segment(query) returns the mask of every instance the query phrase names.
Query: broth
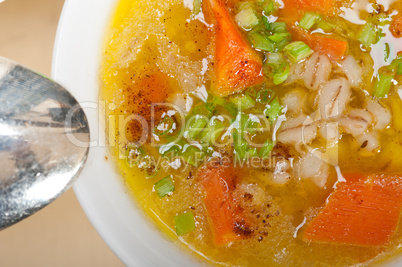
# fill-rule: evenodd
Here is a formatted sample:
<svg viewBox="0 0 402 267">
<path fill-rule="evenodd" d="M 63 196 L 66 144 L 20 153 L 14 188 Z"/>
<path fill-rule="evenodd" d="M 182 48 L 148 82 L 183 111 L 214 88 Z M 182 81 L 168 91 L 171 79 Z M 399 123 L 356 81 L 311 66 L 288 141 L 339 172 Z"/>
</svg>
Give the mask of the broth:
<svg viewBox="0 0 402 267">
<path fill-rule="evenodd" d="M 386 96 L 380 96 L 376 82 L 380 73 L 388 73 L 388 66 L 398 60 L 397 52 L 402 51 L 402 40 L 393 36 L 389 30 L 389 23 L 382 23 L 402 12 L 401 1 L 381 1 L 381 6 L 372 1 L 336 1 L 336 7 L 329 13 L 324 12 L 309 31 L 327 37 L 349 43 L 346 52 L 340 59 L 327 58 L 323 52 L 315 51 L 296 61 L 290 60 L 290 44 L 299 33 L 291 27 L 299 27 L 304 14 L 285 7 L 299 1 L 292 0 L 273 2 L 272 14 L 267 14 L 269 0 L 253 3 L 252 7 L 260 22 L 252 30 L 236 26 L 241 36 L 253 46 L 253 53 L 263 60 L 264 75 L 257 73 L 263 81 L 244 86 L 239 85 L 233 93 L 219 95 L 219 75 L 213 71 L 218 68 L 216 48 L 222 40 L 217 38 L 216 17 L 208 1 L 204 0 L 200 12 L 195 12 L 199 2 L 183 0 L 155 1 L 120 0 L 106 38 L 101 71 L 101 99 L 106 101 L 106 121 L 109 144 L 119 170 L 135 200 L 156 225 L 174 242 L 190 251 L 199 258 L 218 265 L 251 266 L 336 266 L 366 265 L 381 262 L 399 253 L 402 235 L 399 225 L 385 245 L 362 245 L 306 240 L 305 230 L 331 200 L 343 178 L 341 174 L 355 173 L 372 174 L 400 174 L 402 163 L 402 103 L 399 94 L 401 87 L 401 75 L 395 74 Z M 218 160 L 223 167 L 225 159 L 235 164 L 234 170 L 235 176 L 233 189 L 227 184 L 230 198 L 241 211 L 234 211 L 235 215 L 243 218 L 247 222 L 236 226 L 233 240 L 219 244 L 212 214 L 202 176 L 204 164 Z M 350 88 L 342 105 L 342 89 L 336 97 L 336 115 L 328 114 L 328 104 L 318 113 L 330 82 L 339 88 Z M 366 20 L 377 21 L 374 28 L 386 35 L 366 48 L 361 42 L 361 32 Z M 228 0 L 224 6 L 232 18 L 232 23 L 250 23 L 250 16 L 244 22 L 237 15 L 247 8 L 244 1 Z M 192 213 L 196 227 L 183 233 L 178 230 L 178 215 Z M 273 43 L 275 51 L 260 49 L 255 39 L 268 31 L 273 40 L 284 38 Z M 213 128 L 223 130 L 211 138 L 200 118 L 204 114 Z M 169 176 L 165 187 L 175 186 L 163 194 L 155 183 Z M 286 22 L 285 32 L 276 32 L 271 28 L 282 26 L 276 22 Z M 339 140 L 328 137 L 334 122 Z M 190 119 L 200 124 L 201 132 L 192 131 Z M 351 78 L 350 66 L 358 68 L 360 75 Z M 235 141 L 246 139 L 256 145 L 247 147 L 242 140 L 237 147 Z M 322 83 L 318 84 L 320 73 L 329 72 Z M 304 75 L 315 61 L 310 78 Z M 319 151 L 319 160 L 312 159 L 310 154 Z M 299 133 L 290 131 L 302 129 L 302 141 L 298 140 Z M 175 157 L 174 147 L 179 147 L 180 158 Z M 274 56 L 286 58 L 273 64 Z M 330 70 L 318 70 L 328 65 Z M 314 136 L 308 141 L 310 131 Z M 250 159 L 256 157 L 254 165 Z"/>
</svg>

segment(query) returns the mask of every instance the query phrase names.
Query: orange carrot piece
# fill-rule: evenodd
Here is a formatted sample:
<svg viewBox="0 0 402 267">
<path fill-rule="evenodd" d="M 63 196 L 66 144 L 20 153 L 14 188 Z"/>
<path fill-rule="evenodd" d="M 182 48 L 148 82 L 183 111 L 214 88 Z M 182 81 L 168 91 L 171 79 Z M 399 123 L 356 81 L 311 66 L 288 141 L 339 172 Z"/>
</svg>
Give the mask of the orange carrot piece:
<svg viewBox="0 0 402 267">
<path fill-rule="evenodd" d="M 398 38 L 402 37 L 402 15 L 398 15 L 394 17 L 390 25 L 390 30 L 393 36 L 397 38 Z"/>
<path fill-rule="evenodd" d="M 333 12 L 334 6 L 334 0 L 283 0 L 285 7 L 286 14 L 293 15 L 300 13 L 303 13 L 309 11 L 317 12 L 323 14 L 330 14 Z"/>
<path fill-rule="evenodd" d="M 346 182 L 339 182 L 334 192 L 330 197 L 324 209 L 308 224 L 303 236 L 304 240 L 320 242 L 337 243 L 355 245 L 383 245 L 388 244 L 397 227 L 402 203 L 402 176 L 380 174 L 368 176 L 360 174 L 344 175 Z"/>
<path fill-rule="evenodd" d="M 225 96 L 241 91 L 247 87 L 256 85 L 263 82 L 262 65 L 262 59 L 241 34 L 229 14 L 222 1 L 218 0 L 209 0 L 217 23 L 216 32 L 215 71 L 214 84 L 212 87 L 216 95 Z"/>
<path fill-rule="evenodd" d="M 346 41 L 320 36 L 316 34 L 311 34 L 304 30 L 296 26 L 292 26 L 294 27 L 289 27 L 290 31 L 292 34 L 294 40 L 302 41 L 315 51 L 319 51 L 319 52 L 328 56 L 330 60 L 334 61 L 338 61 L 342 59 L 346 52 L 348 45 Z"/>
<path fill-rule="evenodd" d="M 210 219 L 211 220 L 214 236 L 214 240 L 217 245 L 223 245 L 237 240 L 242 239 L 241 235 L 236 233 L 235 228 L 235 224 L 237 213 L 235 204 L 231 192 L 235 186 L 235 174 L 232 166 L 223 166 L 216 164 L 202 167 L 198 173 L 198 177 L 200 180 L 204 190 L 204 203 Z"/>
</svg>

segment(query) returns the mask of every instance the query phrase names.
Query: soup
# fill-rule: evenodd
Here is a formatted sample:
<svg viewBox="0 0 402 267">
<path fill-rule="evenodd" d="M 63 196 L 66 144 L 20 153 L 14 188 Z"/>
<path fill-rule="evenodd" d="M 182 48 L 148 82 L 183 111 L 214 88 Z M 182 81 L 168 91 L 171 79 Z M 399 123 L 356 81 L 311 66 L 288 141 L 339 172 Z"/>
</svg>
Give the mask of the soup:
<svg viewBox="0 0 402 267">
<path fill-rule="evenodd" d="M 101 98 L 106 104 L 106 132 L 115 162 L 136 202 L 166 236 L 201 260 L 216 265 L 257 266 L 346 266 L 379 263 L 399 253 L 402 235 L 399 220 L 402 201 L 402 84 L 402 38 L 402 1 L 265 0 L 249 1 L 226 0 L 180 0 L 158 1 L 120 0 L 106 38 L 101 70 Z"/>
</svg>

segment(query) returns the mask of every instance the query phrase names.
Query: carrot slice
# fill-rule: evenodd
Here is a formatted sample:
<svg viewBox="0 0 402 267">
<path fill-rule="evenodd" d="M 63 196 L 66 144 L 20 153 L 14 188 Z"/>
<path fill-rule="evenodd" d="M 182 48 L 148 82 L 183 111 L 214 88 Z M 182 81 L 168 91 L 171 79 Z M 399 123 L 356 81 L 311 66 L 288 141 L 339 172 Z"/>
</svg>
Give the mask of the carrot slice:
<svg viewBox="0 0 402 267">
<path fill-rule="evenodd" d="M 256 85 L 263 82 L 262 65 L 262 59 L 241 34 L 229 14 L 222 1 L 218 0 L 209 0 L 217 23 L 216 31 L 215 72 L 214 83 L 212 87 L 215 94 L 222 96 L 226 96 L 235 92 L 241 91 L 247 87 Z"/>
<path fill-rule="evenodd" d="M 402 177 L 394 175 L 380 174 L 370 176 L 366 176 L 361 174 L 349 174 L 344 176 L 347 181 L 338 183 L 337 187 L 333 194 L 331 195 L 325 208 L 308 224 L 303 236 L 304 239 L 310 241 L 336 243 L 355 245 L 383 245 L 388 244 L 397 227 L 402 203 Z"/>
<path fill-rule="evenodd" d="M 232 192 L 235 188 L 236 178 L 233 166 L 222 166 L 219 164 L 210 164 L 201 168 L 198 172 L 198 178 L 200 179 L 204 192 L 204 204 L 208 213 L 209 217 L 211 221 L 214 235 L 214 242 L 218 245 L 223 245 L 243 238 L 241 234 L 236 230 L 238 222 L 245 221 L 240 219 L 240 212 L 237 208 L 235 201 L 232 196 Z"/>
<path fill-rule="evenodd" d="M 398 38 L 402 37 L 402 15 L 398 15 L 394 17 L 390 25 L 390 30 L 393 36 L 397 38 Z"/>
<path fill-rule="evenodd" d="M 342 59 L 346 52 L 348 45 L 346 41 L 320 36 L 316 34 L 311 34 L 304 30 L 296 26 L 289 27 L 292 34 L 294 40 L 302 41 L 311 47 L 314 51 L 318 51 L 326 55 L 333 61 L 338 61 Z"/>
<path fill-rule="evenodd" d="M 317 12 L 323 14 L 330 14 L 333 12 L 334 8 L 334 0 L 283 0 L 283 1 L 285 5 L 285 10 L 287 14 L 289 16 L 297 14 L 302 12 L 303 13 L 308 11 L 312 11 Z"/>
</svg>

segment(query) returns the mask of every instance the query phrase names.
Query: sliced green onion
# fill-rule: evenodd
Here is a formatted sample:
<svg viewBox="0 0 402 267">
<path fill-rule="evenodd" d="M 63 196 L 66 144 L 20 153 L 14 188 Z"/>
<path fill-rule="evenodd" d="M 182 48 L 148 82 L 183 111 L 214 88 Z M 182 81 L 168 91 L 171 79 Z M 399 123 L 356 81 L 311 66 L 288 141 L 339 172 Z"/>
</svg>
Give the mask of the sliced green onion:
<svg viewBox="0 0 402 267">
<path fill-rule="evenodd" d="M 178 142 L 170 142 L 159 146 L 159 154 L 161 154 L 163 156 L 167 155 L 169 153 L 173 153 L 175 157 L 178 153 L 179 155 L 182 150 L 184 143 L 185 142 L 181 140 Z"/>
<path fill-rule="evenodd" d="M 397 75 L 402 75 L 402 62 L 398 64 L 397 71 L 396 70 Z"/>
<path fill-rule="evenodd" d="M 378 98 L 382 98 L 386 97 L 390 90 L 394 76 L 392 75 L 382 74 L 378 74 L 374 87 L 374 90 L 373 95 Z"/>
<path fill-rule="evenodd" d="M 175 122 L 173 118 L 169 116 L 165 116 L 159 124 L 153 129 L 153 133 L 156 135 L 161 136 L 166 134 L 170 132 L 173 128 L 175 124 Z"/>
<path fill-rule="evenodd" d="M 204 143 L 209 143 L 213 145 L 214 145 L 216 141 L 223 133 L 227 125 L 225 125 L 223 118 L 218 117 L 215 117 L 211 118 L 210 123 L 208 127 L 204 129 L 205 134 L 204 135 L 201 140 Z"/>
<path fill-rule="evenodd" d="M 333 24 L 326 21 L 322 19 L 321 19 L 316 22 L 316 27 L 321 29 L 325 32 L 330 32 L 334 30 L 336 26 Z"/>
<path fill-rule="evenodd" d="M 128 145 L 126 149 L 126 160 L 129 166 L 132 167 L 138 164 L 138 163 L 145 154 L 145 152 L 142 148 L 135 146 Z"/>
<path fill-rule="evenodd" d="M 256 148 L 252 148 L 248 150 L 247 153 L 246 158 L 249 157 L 247 158 L 254 157 L 258 157 L 258 153 Z"/>
<path fill-rule="evenodd" d="M 261 130 L 262 128 L 262 126 L 260 122 L 259 118 L 254 115 L 252 115 L 250 114 L 248 119 L 245 125 L 244 130 L 246 132 L 250 133 L 254 133 Z"/>
<path fill-rule="evenodd" d="M 154 184 L 154 187 L 159 197 L 161 198 L 173 192 L 175 189 L 173 182 L 170 176 L 170 175 L 160 180 Z"/>
<path fill-rule="evenodd" d="M 249 150 L 249 145 L 244 137 L 236 130 L 235 129 L 232 133 L 233 141 L 233 145 L 236 153 L 239 159 L 246 159 L 247 155 L 247 151 Z"/>
<path fill-rule="evenodd" d="M 255 13 L 254 9 L 251 3 L 247 2 L 244 2 L 240 7 L 240 11 L 236 14 L 235 19 L 235 20 L 239 26 L 245 30 L 250 30 L 259 24 L 259 20 Z"/>
<path fill-rule="evenodd" d="M 263 10 L 265 15 L 269 15 L 274 12 L 275 8 L 274 2 L 272 1 L 266 1 L 263 5 Z"/>
<path fill-rule="evenodd" d="M 271 123 L 274 123 L 281 113 L 282 111 L 282 106 L 281 106 L 277 97 L 275 97 L 272 101 L 267 107 L 264 111 L 264 115 L 267 116 Z"/>
<path fill-rule="evenodd" d="M 273 35 L 266 37 L 271 41 L 277 43 L 282 41 L 291 35 L 288 33 L 274 33 Z"/>
<path fill-rule="evenodd" d="M 310 30 L 316 23 L 316 22 L 320 20 L 320 15 L 314 12 L 306 12 L 301 20 L 300 19 L 299 26 L 302 28 L 306 30 Z"/>
<path fill-rule="evenodd" d="M 378 35 L 377 36 L 377 31 L 374 24 L 370 22 L 369 22 L 362 26 L 362 27 L 359 33 L 358 38 L 358 39 L 361 44 L 367 48 L 369 48 L 372 44 L 376 43 Z"/>
<path fill-rule="evenodd" d="M 270 24 L 270 25 L 272 32 L 277 33 L 284 33 L 288 32 L 287 30 L 286 23 L 284 22 L 274 22 Z"/>
<path fill-rule="evenodd" d="M 194 115 L 188 120 L 184 134 L 185 137 L 191 139 L 195 139 L 203 130 L 207 124 L 207 122 L 208 118 L 204 116 L 200 115 Z"/>
<path fill-rule="evenodd" d="M 220 97 L 216 96 L 214 96 L 212 102 L 212 104 L 223 106 L 225 105 L 226 101 L 226 100 Z"/>
<path fill-rule="evenodd" d="M 192 113 L 195 115 L 201 115 L 206 117 L 209 118 L 213 115 L 214 108 L 214 104 L 210 103 L 205 103 L 207 104 L 198 105 L 193 108 Z"/>
<path fill-rule="evenodd" d="M 193 15 L 197 15 L 201 12 L 202 4 L 202 0 L 194 0 L 193 3 L 193 9 L 192 11 Z"/>
<path fill-rule="evenodd" d="M 279 70 L 279 71 L 274 74 L 273 81 L 275 85 L 278 85 L 284 82 L 288 78 L 290 70 L 289 64 L 284 64 L 286 65 Z"/>
<path fill-rule="evenodd" d="M 256 103 L 255 100 L 248 95 L 243 95 L 245 96 L 237 97 L 236 97 L 231 100 L 236 106 L 240 108 L 240 110 L 245 110 L 255 106 Z"/>
<path fill-rule="evenodd" d="M 203 159 L 204 154 L 203 153 L 199 148 L 193 145 L 187 144 L 185 145 L 184 145 L 182 154 L 181 155 L 182 159 L 189 164 L 196 167 L 197 166 L 201 163 L 200 160 Z"/>
<path fill-rule="evenodd" d="M 271 25 L 267 17 L 263 16 L 261 18 L 265 27 L 266 30 L 270 31 L 271 29 Z"/>
<path fill-rule="evenodd" d="M 259 153 L 259 157 L 264 158 L 266 158 L 270 156 L 272 149 L 273 151 L 274 143 L 272 141 L 268 140 L 263 144 L 263 145 L 260 150 Z"/>
<path fill-rule="evenodd" d="M 275 50 L 275 44 L 264 36 L 264 35 L 257 33 L 250 33 L 249 36 L 250 41 L 252 45 L 255 49 L 258 49 L 263 51 L 274 52 Z"/>
<path fill-rule="evenodd" d="M 260 103 L 263 104 L 268 104 L 271 100 L 274 94 L 271 90 L 262 90 L 258 92 L 256 100 Z"/>
<path fill-rule="evenodd" d="M 303 59 L 306 58 L 312 54 L 313 52 L 308 45 L 301 41 L 296 41 L 287 45 L 284 49 L 284 50 L 292 62 L 298 62 Z"/>
<path fill-rule="evenodd" d="M 384 61 L 387 62 L 389 58 L 390 54 L 390 48 L 389 43 L 385 43 L 384 54 Z"/>
<path fill-rule="evenodd" d="M 180 236 L 186 234 L 195 230 L 196 229 L 194 216 L 192 212 L 184 212 L 186 213 L 182 213 L 174 217 L 174 220 L 176 232 L 178 236 Z"/>
</svg>

